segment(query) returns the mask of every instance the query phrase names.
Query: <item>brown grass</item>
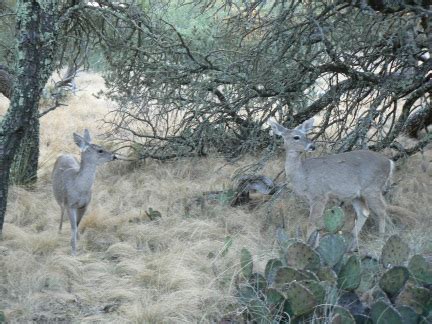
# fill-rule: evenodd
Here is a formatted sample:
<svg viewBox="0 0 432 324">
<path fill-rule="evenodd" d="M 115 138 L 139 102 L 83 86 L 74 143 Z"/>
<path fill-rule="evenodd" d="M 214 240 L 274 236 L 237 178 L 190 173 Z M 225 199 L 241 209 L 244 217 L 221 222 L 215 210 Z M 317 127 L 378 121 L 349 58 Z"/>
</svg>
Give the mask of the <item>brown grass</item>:
<svg viewBox="0 0 432 324">
<path fill-rule="evenodd" d="M 182 160 L 164 163 L 149 161 L 138 167 L 119 161 L 101 167 L 97 175 L 92 203 L 80 227 L 82 232 L 78 246 L 78 257 L 70 256 L 70 228 L 67 220 L 61 234 L 57 233 L 60 211 L 53 198 L 50 179 L 51 169 L 56 157 L 62 152 L 79 153 L 72 140 L 72 132 L 90 128 L 96 143 L 101 132 L 99 121 L 113 104 L 92 96 L 104 85 L 102 79 L 94 74 L 82 73 L 78 80 L 80 92 L 70 98 L 68 107 L 58 109 L 42 119 L 39 180 L 34 190 L 11 187 L 3 239 L 0 243 L 0 306 L 11 323 L 32 321 L 45 322 L 59 321 L 87 323 L 129 322 L 134 323 L 206 323 L 220 318 L 235 308 L 233 293 L 235 276 L 239 269 L 239 256 L 241 248 L 246 247 L 253 253 L 257 270 L 262 270 L 267 260 L 277 253 L 275 246 L 275 228 L 284 224 L 292 236 L 305 222 L 307 213 L 306 204 L 288 195 L 276 201 L 272 209 L 262 208 L 252 211 L 245 208 L 233 208 L 218 204 L 208 204 L 203 208 L 196 206 L 186 213 L 185 207 L 192 197 L 211 190 L 219 190 L 230 185 L 230 179 L 236 169 L 248 163 L 253 157 L 231 164 L 218 157 Z M 415 252 L 431 251 L 432 247 L 429 231 L 432 217 L 429 208 L 432 204 L 432 167 L 425 171 L 421 170 L 422 159 L 418 155 L 402 165 L 397 175 L 399 185 L 391 194 L 393 202 L 418 213 L 418 219 L 412 223 L 398 217 L 394 226 L 389 226 L 389 233 L 399 232 L 408 239 Z M 377 232 L 374 222 L 370 221 L 365 231 L 363 248 L 373 255 L 382 246 L 383 240 L 376 237 Z M 274 177 L 282 168 L 283 156 L 267 165 L 264 174 Z M 144 212 L 151 207 L 162 212 L 162 218 L 151 222 Z M 234 242 L 226 254 L 222 254 L 227 236 Z M 9 102 L 1 99 L 0 107 L 4 110 Z"/>
</svg>

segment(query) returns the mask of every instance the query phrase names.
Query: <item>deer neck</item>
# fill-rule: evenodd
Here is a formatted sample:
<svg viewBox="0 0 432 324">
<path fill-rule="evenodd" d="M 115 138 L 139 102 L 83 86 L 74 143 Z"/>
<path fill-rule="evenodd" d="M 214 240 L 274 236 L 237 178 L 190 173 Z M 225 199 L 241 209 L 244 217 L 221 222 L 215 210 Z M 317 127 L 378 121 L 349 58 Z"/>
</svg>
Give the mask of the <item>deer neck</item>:
<svg viewBox="0 0 432 324">
<path fill-rule="evenodd" d="M 285 169 L 287 177 L 292 181 L 290 182 L 296 182 L 296 179 L 302 177 L 303 173 L 303 163 L 302 156 L 301 152 L 287 150 L 286 159 Z"/>
<path fill-rule="evenodd" d="M 81 162 L 79 171 L 76 179 L 79 184 L 82 191 L 90 191 L 94 182 L 96 174 L 96 167 L 97 169 L 96 163 L 93 162 L 86 159 L 85 155 L 81 155 Z"/>
</svg>

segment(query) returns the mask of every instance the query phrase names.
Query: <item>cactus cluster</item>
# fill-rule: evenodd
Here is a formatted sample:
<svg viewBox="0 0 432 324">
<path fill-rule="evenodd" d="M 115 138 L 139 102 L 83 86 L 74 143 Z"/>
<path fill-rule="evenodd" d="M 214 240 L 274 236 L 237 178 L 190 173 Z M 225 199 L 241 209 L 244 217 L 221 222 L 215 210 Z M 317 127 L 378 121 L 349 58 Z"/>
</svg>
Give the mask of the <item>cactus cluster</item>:
<svg viewBox="0 0 432 324">
<path fill-rule="evenodd" d="M 424 324 L 432 322 L 432 266 L 421 254 L 410 257 L 409 247 L 396 235 L 391 236 L 384 245 L 380 259 L 349 252 L 346 235 L 340 232 L 344 224 L 344 214 L 339 208 L 328 211 L 324 220 L 326 233 L 321 239 L 317 248 L 313 248 L 302 242 L 284 237 L 279 258 L 270 259 L 267 263 L 263 274 L 254 271 L 253 257 L 247 249 L 241 251 L 241 265 L 242 269 L 237 282 L 237 296 L 245 311 L 245 320 L 258 323 L 282 322 L 299 323 L 314 321 L 325 318 L 332 323 L 419 323 Z"/>
</svg>

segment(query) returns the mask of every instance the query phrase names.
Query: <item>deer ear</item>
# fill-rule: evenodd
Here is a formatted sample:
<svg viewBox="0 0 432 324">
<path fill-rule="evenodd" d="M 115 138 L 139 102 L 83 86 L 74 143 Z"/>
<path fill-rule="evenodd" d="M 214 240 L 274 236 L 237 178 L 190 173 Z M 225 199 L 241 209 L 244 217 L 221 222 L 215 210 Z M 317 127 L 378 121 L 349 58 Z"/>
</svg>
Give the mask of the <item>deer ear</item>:
<svg viewBox="0 0 432 324">
<path fill-rule="evenodd" d="M 84 129 L 84 138 L 86 142 L 87 140 L 88 144 L 90 144 L 92 140 L 91 139 L 90 133 L 88 129 Z"/>
<path fill-rule="evenodd" d="M 304 133 L 305 134 L 309 133 L 313 127 L 314 123 L 314 118 L 310 118 L 302 123 L 302 124 L 295 128 L 298 130 Z"/>
<path fill-rule="evenodd" d="M 270 124 L 271 128 L 271 134 L 273 133 L 280 136 L 287 131 L 287 129 L 278 123 L 274 120 L 273 119 L 269 119 L 268 122 Z"/>
<path fill-rule="evenodd" d="M 85 151 L 88 148 L 89 144 L 84 138 L 76 133 L 73 133 L 74 142 L 75 142 L 78 147 L 79 147 L 81 152 Z"/>
</svg>

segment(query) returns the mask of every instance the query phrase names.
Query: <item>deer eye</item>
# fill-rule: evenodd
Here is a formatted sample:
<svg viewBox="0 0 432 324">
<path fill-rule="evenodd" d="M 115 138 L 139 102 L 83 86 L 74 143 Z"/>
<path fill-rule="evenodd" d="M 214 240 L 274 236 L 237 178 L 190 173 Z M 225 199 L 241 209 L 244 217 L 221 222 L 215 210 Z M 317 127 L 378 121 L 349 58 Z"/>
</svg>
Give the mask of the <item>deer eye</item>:
<svg viewBox="0 0 432 324">
<path fill-rule="evenodd" d="M 103 150 L 102 149 L 98 149 L 97 153 L 98 152 L 99 153 L 103 153 Z"/>
<path fill-rule="evenodd" d="M 299 140 L 300 138 L 300 136 L 296 135 L 294 136 L 293 137 L 294 140 Z"/>
</svg>

